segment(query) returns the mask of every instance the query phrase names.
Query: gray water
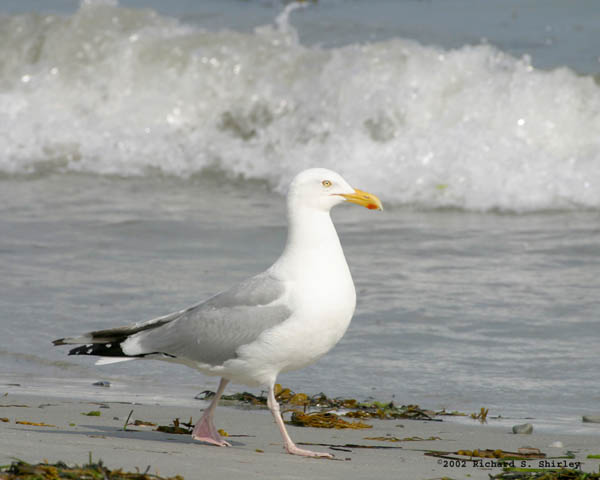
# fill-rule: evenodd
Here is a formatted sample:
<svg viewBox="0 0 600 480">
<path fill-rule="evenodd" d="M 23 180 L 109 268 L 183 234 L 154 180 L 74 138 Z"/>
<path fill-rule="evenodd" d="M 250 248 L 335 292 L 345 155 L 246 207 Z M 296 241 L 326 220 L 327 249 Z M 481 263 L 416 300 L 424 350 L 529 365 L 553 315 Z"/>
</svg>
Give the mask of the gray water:
<svg viewBox="0 0 600 480">
<path fill-rule="evenodd" d="M 598 413 L 600 398 L 598 354 L 600 311 L 600 90 L 595 80 L 599 32 L 595 5 L 584 1 L 570 2 L 566 13 L 562 2 L 472 2 L 465 19 L 463 2 L 339 2 L 319 2 L 282 16 L 279 2 L 171 2 L 167 5 L 127 1 L 121 6 L 91 2 L 79 8 L 75 2 L 3 2 L 0 28 L 0 193 L 0 383 L 3 389 L 193 404 L 194 393 L 216 386 L 216 381 L 184 367 L 145 361 L 96 368 L 92 359 L 66 357 L 66 350 L 52 347 L 53 338 L 140 321 L 189 306 L 269 266 L 280 254 L 286 235 L 284 196 L 288 179 L 307 166 L 325 166 L 341 172 L 352 185 L 381 195 L 386 211 L 376 213 L 345 204 L 332 212 L 357 288 L 359 306 L 344 339 L 314 366 L 281 376 L 280 382 L 298 391 L 414 403 L 427 408 L 473 412 L 487 406 L 491 414 L 512 418 L 535 417 L 536 429 L 597 432 L 593 426 L 581 424 L 580 415 Z M 92 381 L 111 380 L 111 389 L 91 388 Z"/>
</svg>

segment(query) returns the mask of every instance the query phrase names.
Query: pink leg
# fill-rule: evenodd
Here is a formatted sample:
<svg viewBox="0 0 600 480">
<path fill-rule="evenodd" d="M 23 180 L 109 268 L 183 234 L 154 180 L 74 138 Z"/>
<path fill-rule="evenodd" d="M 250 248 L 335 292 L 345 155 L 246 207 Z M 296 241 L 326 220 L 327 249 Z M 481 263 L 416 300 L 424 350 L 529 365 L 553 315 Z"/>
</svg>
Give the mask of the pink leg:
<svg viewBox="0 0 600 480">
<path fill-rule="evenodd" d="M 223 392 L 229 380 L 222 377 L 217 391 L 210 405 L 204 412 L 201 418 L 196 424 L 192 433 L 192 439 L 220 446 L 231 446 L 228 442 L 224 441 L 218 432 L 213 422 L 213 417 L 214 411 Z"/>
<path fill-rule="evenodd" d="M 321 452 L 316 452 L 302 449 L 296 446 L 288 434 L 281 416 L 279 404 L 276 401 L 274 393 L 274 386 L 271 385 L 268 392 L 267 404 L 280 430 L 284 443 L 284 448 L 288 454 L 312 457 L 334 458 L 332 454 Z"/>
</svg>

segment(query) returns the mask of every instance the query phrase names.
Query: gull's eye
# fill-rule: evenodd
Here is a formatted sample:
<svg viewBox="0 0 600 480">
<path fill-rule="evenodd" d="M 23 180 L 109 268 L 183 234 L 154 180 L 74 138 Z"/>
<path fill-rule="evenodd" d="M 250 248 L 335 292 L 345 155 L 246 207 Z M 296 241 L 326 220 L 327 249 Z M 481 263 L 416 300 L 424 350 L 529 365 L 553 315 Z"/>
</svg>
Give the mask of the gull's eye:
<svg viewBox="0 0 600 480">
<path fill-rule="evenodd" d="M 327 188 L 331 187 L 332 183 L 332 182 L 328 180 L 324 180 L 323 179 L 322 184 L 325 188 Z"/>
</svg>

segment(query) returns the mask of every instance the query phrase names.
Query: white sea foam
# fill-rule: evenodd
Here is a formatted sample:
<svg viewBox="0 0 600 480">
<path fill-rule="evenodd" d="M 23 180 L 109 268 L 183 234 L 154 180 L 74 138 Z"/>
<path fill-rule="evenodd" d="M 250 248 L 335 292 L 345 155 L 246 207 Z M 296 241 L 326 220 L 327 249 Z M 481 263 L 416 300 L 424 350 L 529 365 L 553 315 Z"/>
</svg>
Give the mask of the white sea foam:
<svg viewBox="0 0 600 480">
<path fill-rule="evenodd" d="M 157 172 L 184 177 L 215 167 L 231 175 L 265 179 L 280 191 L 298 169 L 318 165 L 336 169 L 359 186 L 376 190 L 387 203 L 524 211 L 561 208 L 600 208 L 600 88 L 591 77 L 581 77 L 566 68 L 549 71 L 534 70 L 527 58 L 516 59 L 489 45 L 466 46 L 452 51 L 401 39 L 326 49 L 301 45 L 287 20 L 288 10 L 271 26 L 262 27 L 250 34 L 231 31 L 208 32 L 147 10 L 125 9 L 111 2 L 86 1 L 72 17 L 23 15 L 0 17 L 0 172 L 7 174 L 72 171 L 121 176 L 151 175 Z"/>
</svg>

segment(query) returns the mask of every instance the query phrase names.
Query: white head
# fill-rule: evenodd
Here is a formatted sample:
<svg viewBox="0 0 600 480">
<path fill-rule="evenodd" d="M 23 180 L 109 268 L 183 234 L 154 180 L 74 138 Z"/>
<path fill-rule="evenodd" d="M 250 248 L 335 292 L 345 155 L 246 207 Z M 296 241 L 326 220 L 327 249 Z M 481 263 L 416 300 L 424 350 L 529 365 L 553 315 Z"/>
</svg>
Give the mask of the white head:
<svg viewBox="0 0 600 480">
<path fill-rule="evenodd" d="M 383 209 L 380 200 L 374 195 L 352 188 L 341 175 L 328 169 L 320 168 L 313 168 L 300 172 L 291 182 L 288 194 L 288 207 L 292 210 L 300 207 L 314 209 L 327 212 L 337 204 L 347 201 L 358 204 L 370 209 Z"/>
</svg>

